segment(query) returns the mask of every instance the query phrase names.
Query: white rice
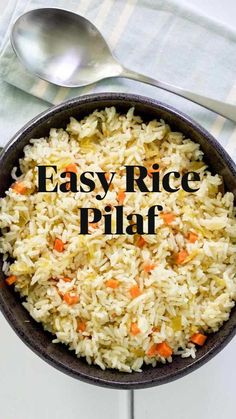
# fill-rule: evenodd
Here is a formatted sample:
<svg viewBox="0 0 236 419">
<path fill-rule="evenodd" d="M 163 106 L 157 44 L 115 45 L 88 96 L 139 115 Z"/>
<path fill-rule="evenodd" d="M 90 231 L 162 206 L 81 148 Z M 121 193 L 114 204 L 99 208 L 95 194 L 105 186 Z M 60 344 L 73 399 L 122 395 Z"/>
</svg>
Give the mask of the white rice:
<svg viewBox="0 0 236 419">
<path fill-rule="evenodd" d="M 215 333 L 229 317 L 236 295 L 235 263 L 236 259 L 236 224 L 232 193 L 220 193 L 221 176 L 211 174 L 202 160 L 203 154 L 198 145 L 177 132 L 172 132 L 166 122 L 154 120 L 144 124 L 131 108 L 126 115 L 120 115 L 113 106 L 101 111 L 96 111 L 79 122 L 72 117 L 66 129 L 51 129 L 49 138 L 34 139 L 24 148 L 24 157 L 20 161 L 21 175 L 18 180 L 22 181 L 31 193 L 22 196 L 10 188 L 0 203 L 0 226 L 2 230 L 0 241 L 0 250 L 4 257 L 3 269 L 6 275 L 16 275 L 15 288 L 24 299 L 24 305 L 34 319 L 53 334 L 54 342 L 63 342 L 80 357 L 86 357 L 87 362 L 99 365 L 102 369 L 113 368 L 126 372 L 141 371 L 141 365 L 171 362 L 173 357 L 166 359 L 157 354 L 148 357 L 147 352 L 153 344 L 167 342 L 175 354 L 184 357 L 195 357 L 196 347 L 189 341 L 194 332 Z M 117 192 L 125 186 L 123 166 L 137 164 L 149 167 L 154 163 L 160 163 L 161 175 L 172 170 L 180 172 L 194 170 L 200 174 L 202 180 L 198 192 L 190 194 L 181 190 L 176 193 L 127 193 L 124 201 L 125 215 L 135 212 L 145 215 L 151 205 L 162 204 L 165 212 L 173 212 L 176 218 L 171 225 L 166 225 L 161 217 L 156 218 L 156 235 L 145 235 L 146 244 L 141 248 L 137 246 L 137 235 L 103 235 L 102 222 L 95 228 L 90 227 L 91 235 L 79 235 L 80 223 L 78 207 L 95 207 L 102 210 L 108 204 L 117 205 Z M 72 162 L 78 164 L 78 172 L 93 171 L 117 172 L 113 185 L 104 200 L 98 201 L 95 197 L 98 191 L 89 194 L 77 193 L 37 193 L 37 165 L 57 165 L 58 173 Z M 186 248 L 189 255 L 188 262 L 177 266 L 173 261 L 173 255 Z M 72 291 L 80 297 L 78 303 L 69 306 L 63 299 L 63 294 Z M 65 252 L 59 253 L 53 249 L 54 238 L 59 238 L 65 243 Z M 145 261 L 151 261 L 156 267 L 149 273 L 145 273 L 142 267 Z M 117 279 L 120 284 L 115 290 L 106 286 L 106 280 Z M 141 293 L 137 298 L 131 298 L 130 288 L 139 285 Z M 189 232 L 195 232 L 199 239 L 191 244 L 186 238 Z M 136 323 L 141 332 L 134 336 L 131 332 L 131 323 Z M 78 322 L 85 323 L 85 331 L 78 331 Z M 64 282 L 63 277 L 70 277 L 72 282 Z M 12 177 L 17 178 L 15 168 Z"/>
</svg>

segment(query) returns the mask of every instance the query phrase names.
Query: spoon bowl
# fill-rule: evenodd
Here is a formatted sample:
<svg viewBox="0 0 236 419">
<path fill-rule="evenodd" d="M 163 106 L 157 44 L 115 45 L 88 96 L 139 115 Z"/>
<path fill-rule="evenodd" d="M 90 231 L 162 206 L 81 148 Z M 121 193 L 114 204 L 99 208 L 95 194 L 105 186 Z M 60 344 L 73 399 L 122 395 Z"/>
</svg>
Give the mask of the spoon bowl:
<svg viewBox="0 0 236 419">
<path fill-rule="evenodd" d="M 123 77 L 149 84 L 173 93 L 185 98 L 236 122 L 236 106 L 213 99 L 152 78 L 125 68 L 115 59 L 102 35 L 92 23 L 83 17 L 69 11 L 56 8 L 42 8 L 29 11 L 18 18 L 11 31 L 11 43 L 16 54 L 24 66 L 32 73 L 40 78 L 57 85 L 67 87 L 81 87 L 111 77 Z"/>
<path fill-rule="evenodd" d="M 20 59 L 24 64 L 28 70 L 45 80 L 61 86 L 70 87 L 77 87 L 84 86 L 108 77 L 119 76 L 122 72 L 122 66 L 116 61 L 103 37 L 95 26 L 89 21 L 83 17 L 71 12 L 64 10 L 51 8 L 47 9 L 37 9 L 26 13 L 17 20 L 13 27 L 11 37 L 12 46 Z"/>
</svg>

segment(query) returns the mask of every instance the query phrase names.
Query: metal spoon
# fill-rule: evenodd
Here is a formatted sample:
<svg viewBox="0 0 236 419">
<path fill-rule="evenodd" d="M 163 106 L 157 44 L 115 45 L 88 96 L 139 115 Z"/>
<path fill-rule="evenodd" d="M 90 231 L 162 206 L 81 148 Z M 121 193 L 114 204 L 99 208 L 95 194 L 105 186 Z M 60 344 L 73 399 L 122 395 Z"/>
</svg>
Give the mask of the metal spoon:
<svg viewBox="0 0 236 419">
<path fill-rule="evenodd" d="M 60 86 L 69 87 L 81 87 L 111 77 L 124 77 L 152 85 L 176 94 L 200 105 L 236 122 L 236 106 L 212 99 L 154 79 L 126 68 L 118 62 L 111 52 L 105 40 L 95 26 L 85 18 L 69 11 L 55 8 L 42 8 L 27 12 L 18 18 L 12 29 L 11 36 L 11 42 L 14 50 L 25 67 L 31 72 L 40 78 Z"/>
</svg>

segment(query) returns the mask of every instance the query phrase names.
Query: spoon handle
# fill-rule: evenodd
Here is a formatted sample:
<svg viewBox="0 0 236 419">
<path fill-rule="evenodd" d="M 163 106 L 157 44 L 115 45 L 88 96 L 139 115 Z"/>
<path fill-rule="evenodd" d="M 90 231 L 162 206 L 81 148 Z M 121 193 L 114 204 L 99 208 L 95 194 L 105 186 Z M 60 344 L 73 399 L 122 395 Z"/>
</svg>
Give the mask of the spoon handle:
<svg viewBox="0 0 236 419">
<path fill-rule="evenodd" d="M 154 79 L 148 76 L 124 68 L 122 72 L 119 77 L 123 77 L 131 79 L 152 85 L 175 94 L 179 96 L 183 97 L 204 107 L 224 117 L 236 122 L 236 106 L 234 105 L 223 102 L 204 96 L 186 90 L 179 87 L 168 84 Z"/>
</svg>

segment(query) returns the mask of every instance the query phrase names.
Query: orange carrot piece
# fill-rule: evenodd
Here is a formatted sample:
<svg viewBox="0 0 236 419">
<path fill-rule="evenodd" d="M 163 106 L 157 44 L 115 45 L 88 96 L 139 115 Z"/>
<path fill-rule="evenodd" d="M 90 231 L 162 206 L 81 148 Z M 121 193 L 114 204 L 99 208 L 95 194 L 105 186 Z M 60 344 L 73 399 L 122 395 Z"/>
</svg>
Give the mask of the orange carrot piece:
<svg viewBox="0 0 236 419">
<path fill-rule="evenodd" d="M 65 171 L 68 172 L 70 172 L 77 173 L 78 169 L 77 165 L 75 163 L 71 163 L 65 167 Z"/>
<path fill-rule="evenodd" d="M 176 255 L 176 259 L 175 257 L 176 264 L 178 264 L 179 265 L 184 263 L 186 258 L 187 258 L 189 254 L 188 254 L 187 250 L 184 249 L 182 250 L 178 253 Z"/>
<path fill-rule="evenodd" d="M 155 264 L 149 262 L 145 262 L 143 265 L 143 268 L 144 272 L 149 273 L 154 269 L 155 269 Z"/>
<path fill-rule="evenodd" d="M 117 198 L 119 205 L 122 205 L 124 201 L 126 195 L 124 191 L 119 191 L 117 195 Z"/>
<path fill-rule="evenodd" d="M 119 286 L 119 281 L 115 279 L 109 279 L 111 280 L 107 280 L 105 284 L 106 286 L 106 287 L 110 288 L 115 289 Z"/>
<path fill-rule="evenodd" d="M 153 169 L 152 167 L 148 169 L 147 168 L 147 173 L 149 177 L 152 177 L 154 172 L 160 172 L 160 168 L 156 169 Z"/>
<path fill-rule="evenodd" d="M 143 246 L 146 244 L 146 240 L 141 236 L 140 236 L 137 241 L 137 243 L 136 243 L 139 248 L 145 247 Z"/>
<path fill-rule="evenodd" d="M 157 353 L 156 344 L 152 344 L 148 350 L 146 354 L 148 355 L 146 356 L 153 357 L 156 355 L 157 355 Z"/>
<path fill-rule="evenodd" d="M 129 291 L 132 298 L 135 298 L 141 295 L 142 293 L 138 285 L 135 285 L 131 287 Z"/>
<path fill-rule="evenodd" d="M 108 180 L 110 179 L 110 173 L 109 172 L 105 172 L 105 179 Z"/>
<path fill-rule="evenodd" d="M 71 186 L 70 182 L 69 182 L 65 184 L 66 190 L 69 191 Z M 69 177 L 69 176 L 68 175 L 68 177 Z"/>
<path fill-rule="evenodd" d="M 198 237 L 199 236 L 195 233 L 191 232 L 190 231 L 187 237 L 188 241 L 191 243 L 195 243 L 197 241 Z"/>
<path fill-rule="evenodd" d="M 91 223 L 91 228 L 96 229 L 99 225 L 99 223 L 97 222 L 93 223 Z"/>
<path fill-rule="evenodd" d="M 78 303 L 79 299 L 78 295 L 72 295 L 72 294 L 68 292 L 63 295 L 63 300 L 69 305 L 73 305 L 77 303 Z"/>
<path fill-rule="evenodd" d="M 17 279 L 18 278 L 14 275 L 9 276 L 6 280 L 5 280 L 8 285 L 11 285 L 15 283 Z"/>
<path fill-rule="evenodd" d="M 166 358 L 170 357 L 171 356 L 173 352 L 171 348 L 166 342 L 163 342 L 158 344 L 157 343 L 156 348 L 157 352 L 161 357 Z"/>
<path fill-rule="evenodd" d="M 64 244 L 61 239 L 57 238 L 56 237 L 54 244 L 54 250 L 58 251 L 59 252 L 63 252 L 64 250 Z"/>
<path fill-rule="evenodd" d="M 161 216 L 165 224 L 170 225 L 175 219 L 175 215 L 172 213 L 162 213 Z"/>
<path fill-rule="evenodd" d="M 199 346 L 203 346 L 207 338 L 207 336 L 201 333 L 196 333 L 192 335 L 190 339 L 191 342 Z"/>
<path fill-rule="evenodd" d="M 26 193 L 27 189 L 25 185 L 23 184 L 25 183 L 20 182 L 16 182 L 10 187 L 17 193 L 23 195 Z"/>
<path fill-rule="evenodd" d="M 79 320 L 77 323 L 77 332 L 81 332 L 81 333 L 85 332 L 86 328 L 86 322 L 83 320 Z"/>
<path fill-rule="evenodd" d="M 70 172 L 77 173 L 77 169 L 78 169 L 76 164 L 74 163 L 72 163 L 70 164 L 65 167 L 65 171 L 68 172 Z M 71 187 L 70 183 L 67 183 L 66 186 L 66 190 L 70 190 L 70 185 Z M 67 178 L 69 178 L 70 180 L 71 174 L 72 173 L 67 173 Z"/>
<path fill-rule="evenodd" d="M 72 279 L 68 277 L 64 277 L 63 280 L 65 282 L 71 282 L 72 280 Z"/>
<path fill-rule="evenodd" d="M 138 326 L 137 323 L 131 323 L 131 327 L 130 331 L 133 336 L 135 336 L 141 332 L 141 331 Z"/>
</svg>

